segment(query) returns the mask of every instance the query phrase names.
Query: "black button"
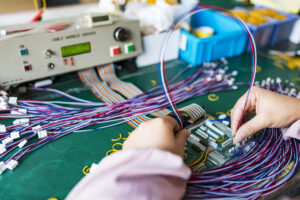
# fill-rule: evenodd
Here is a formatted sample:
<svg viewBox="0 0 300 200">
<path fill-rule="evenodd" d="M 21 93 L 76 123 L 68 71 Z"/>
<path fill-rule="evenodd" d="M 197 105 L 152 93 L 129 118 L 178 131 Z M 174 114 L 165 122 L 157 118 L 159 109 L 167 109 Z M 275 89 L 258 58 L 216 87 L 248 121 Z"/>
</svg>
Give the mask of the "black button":
<svg viewBox="0 0 300 200">
<path fill-rule="evenodd" d="M 122 42 L 123 42 L 130 39 L 131 37 L 131 32 L 128 30 L 122 27 L 118 27 L 114 32 L 114 36 L 115 40 Z"/>
</svg>

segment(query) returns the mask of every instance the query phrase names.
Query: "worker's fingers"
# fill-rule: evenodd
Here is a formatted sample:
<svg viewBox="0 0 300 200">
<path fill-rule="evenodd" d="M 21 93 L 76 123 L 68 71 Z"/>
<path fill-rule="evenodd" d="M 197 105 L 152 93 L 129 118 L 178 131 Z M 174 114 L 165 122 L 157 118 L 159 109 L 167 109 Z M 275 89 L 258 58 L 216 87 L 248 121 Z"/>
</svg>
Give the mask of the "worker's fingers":
<svg viewBox="0 0 300 200">
<path fill-rule="evenodd" d="M 241 97 L 240 97 L 238 101 L 236 103 L 231 111 L 231 127 L 233 138 L 236 134 L 236 133 L 240 119 L 241 116 L 243 111 L 245 102 L 247 95 L 247 93 L 246 93 Z"/>
<path fill-rule="evenodd" d="M 237 130 L 236 134 L 233 139 L 233 143 L 235 144 L 240 142 L 262 129 L 267 127 L 267 125 L 265 122 L 265 121 L 261 115 L 258 115 L 256 116 L 244 124 Z"/>
<path fill-rule="evenodd" d="M 167 120 L 170 124 L 172 126 L 173 130 L 175 133 L 179 131 L 181 128 L 179 124 L 175 118 L 168 116 L 164 116 L 163 119 Z"/>
<path fill-rule="evenodd" d="M 184 152 L 186 141 L 190 134 L 190 130 L 184 129 L 179 131 L 178 131 L 175 136 L 176 142 L 178 148 L 177 148 L 179 152 L 179 153 L 182 157 L 184 156 Z"/>
</svg>

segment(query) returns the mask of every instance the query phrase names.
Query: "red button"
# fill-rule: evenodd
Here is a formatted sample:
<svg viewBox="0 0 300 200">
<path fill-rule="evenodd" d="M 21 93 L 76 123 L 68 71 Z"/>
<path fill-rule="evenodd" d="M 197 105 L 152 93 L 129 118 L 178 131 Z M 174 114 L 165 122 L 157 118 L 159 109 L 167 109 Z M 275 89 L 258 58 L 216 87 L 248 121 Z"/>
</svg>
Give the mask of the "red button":
<svg viewBox="0 0 300 200">
<path fill-rule="evenodd" d="M 32 67 L 31 69 L 31 65 L 25 65 L 24 68 L 25 71 L 31 71 Z"/>
<path fill-rule="evenodd" d="M 111 56 L 115 56 L 120 54 L 120 47 L 111 47 Z"/>
</svg>

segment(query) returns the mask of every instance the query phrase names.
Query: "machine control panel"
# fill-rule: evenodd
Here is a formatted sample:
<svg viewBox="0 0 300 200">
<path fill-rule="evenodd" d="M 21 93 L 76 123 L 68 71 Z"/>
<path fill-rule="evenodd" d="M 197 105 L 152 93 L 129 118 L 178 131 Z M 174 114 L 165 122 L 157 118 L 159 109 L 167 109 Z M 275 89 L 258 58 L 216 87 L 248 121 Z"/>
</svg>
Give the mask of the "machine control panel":
<svg viewBox="0 0 300 200">
<path fill-rule="evenodd" d="M 0 85 L 13 85 L 42 78 L 78 70 L 103 64 L 128 59 L 134 57 L 142 53 L 141 35 L 138 20 L 130 20 L 119 17 L 113 20 L 111 23 L 93 27 L 81 25 L 80 29 L 77 24 L 70 24 L 63 30 L 47 32 L 39 31 L 40 32 L 29 31 L 19 35 L 14 36 L 0 37 L 0 47 L 1 51 L 0 56 Z M 1 29 L 13 30 L 14 29 L 34 30 L 34 28 L 30 28 L 30 23 L 26 26 L 22 27 L 18 26 L 14 27 L 1 27 Z M 52 22 L 51 26 L 56 23 L 62 22 Z"/>
</svg>

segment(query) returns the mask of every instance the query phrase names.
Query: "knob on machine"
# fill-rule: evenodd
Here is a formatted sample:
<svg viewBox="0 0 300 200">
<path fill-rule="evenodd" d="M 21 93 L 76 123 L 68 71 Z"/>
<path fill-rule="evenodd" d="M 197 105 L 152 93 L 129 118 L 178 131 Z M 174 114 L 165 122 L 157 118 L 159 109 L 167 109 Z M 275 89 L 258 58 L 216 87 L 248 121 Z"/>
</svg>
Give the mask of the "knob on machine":
<svg viewBox="0 0 300 200">
<path fill-rule="evenodd" d="M 129 40 L 131 37 L 131 32 L 128 30 L 124 28 L 120 27 L 118 27 L 114 32 L 114 36 L 115 40 L 122 42 Z"/>
</svg>

